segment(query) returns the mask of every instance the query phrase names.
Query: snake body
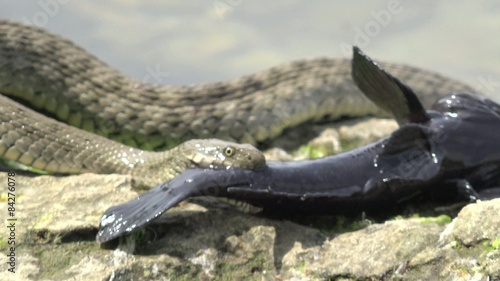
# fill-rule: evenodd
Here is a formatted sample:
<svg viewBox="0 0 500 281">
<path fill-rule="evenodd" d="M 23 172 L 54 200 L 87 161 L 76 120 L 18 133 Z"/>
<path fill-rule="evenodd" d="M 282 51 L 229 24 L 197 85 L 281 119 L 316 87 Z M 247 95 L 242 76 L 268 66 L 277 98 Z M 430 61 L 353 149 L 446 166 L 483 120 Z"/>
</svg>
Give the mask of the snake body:
<svg viewBox="0 0 500 281">
<path fill-rule="evenodd" d="M 335 120 L 342 116 L 381 115 L 382 111 L 362 95 L 350 77 L 350 60 L 325 58 L 303 60 L 287 63 L 250 75 L 228 81 L 182 86 L 162 86 L 146 84 L 122 74 L 71 42 L 42 29 L 0 19 L 0 156 L 53 172 L 70 173 L 92 172 L 99 173 L 131 173 L 131 168 L 143 167 L 146 176 L 151 176 L 162 165 L 166 165 L 170 176 L 183 169 L 179 159 L 190 158 L 181 148 L 156 154 L 127 146 L 156 150 L 168 149 L 193 138 L 215 138 L 258 145 L 276 137 L 286 129 L 303 123 L 321 120 Z M 474 91 L 469 86 L 429 71 L 399 64 L 384 63 L 384 68 L 411 86 L 425 105 L 429 105 L 439 97 L 451 92 Z M 231 165 L 259 166 L 264 158 L 252 147 L 243 147 Z M 43 111 L 73 127 L 45 118 L 14 101 L 14 99 L 34 109 Z M 229 144 L 223 143 L 215 149 L 220 152 Z M 198 148 L 213 145 L 197 141 Z M 98 136 L 93 133 L 118 141 L 122 144 Z M 194 161 L 188 160 L 190 166 Z"/>
</svg>

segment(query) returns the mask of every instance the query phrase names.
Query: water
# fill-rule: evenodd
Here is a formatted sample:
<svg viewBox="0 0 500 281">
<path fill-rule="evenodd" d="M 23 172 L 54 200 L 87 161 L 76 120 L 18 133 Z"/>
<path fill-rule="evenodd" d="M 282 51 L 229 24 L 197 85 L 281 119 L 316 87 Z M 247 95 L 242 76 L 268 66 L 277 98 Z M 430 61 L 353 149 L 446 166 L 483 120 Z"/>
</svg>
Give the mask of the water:
<svg viewBox="0 0 500 281">
<path fill-rule="evenodd" d="M 480 86 L 499 97 L 500 65 L 500 38 L 496 35 L 500 26 L 500 3 L 494 0 L 474 1 L 318 1 L 310 2 L 294 0 L 218 1 L 141 1 L 137 0 L 117 1 L 96 1 L 47 0 L 43 1 L 4 1 L 0 10 L 0 17 L 28 22 L 45 27 L 74 41 L 113 66 L 142 81 L 163 84 L 185 84 L 230 79 L 294 59 L 319 56 L 342 57 L 347 55 L 351 44 L 357 44 L 369 55 L 375 58 L 407 63 L 435 70 L 460 79 L 474 86 Z"/>
</svg>

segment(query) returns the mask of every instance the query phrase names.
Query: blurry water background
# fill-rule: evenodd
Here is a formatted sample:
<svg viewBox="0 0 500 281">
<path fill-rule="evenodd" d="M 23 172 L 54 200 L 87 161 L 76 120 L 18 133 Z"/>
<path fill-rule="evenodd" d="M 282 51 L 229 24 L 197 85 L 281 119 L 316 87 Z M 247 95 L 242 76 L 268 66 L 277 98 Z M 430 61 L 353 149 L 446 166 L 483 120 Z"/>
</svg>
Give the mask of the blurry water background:
<svg viewBox="0 0 500 281">
<path fill-rule="evenodd" d="M 152 1 L 136 0 L 80 1 L 70 0 L 0 1 L 0 17 L 37 25 L 68 38 L 114 67 L 140 80 L 163 84 L 186 84 L 231 79 L 263 69 L 289 60 L 322 56 L 335 57 L 350 57 L 350 45 L 357 44 L 369 55 L 380 60 L 401 62 L 437 71 L 464 81 L 500 100 L 500 2 L 492 0 L 466 1 L 413 1 L 407 0 L 355 1 L 241 0 Z"/>
</svg>

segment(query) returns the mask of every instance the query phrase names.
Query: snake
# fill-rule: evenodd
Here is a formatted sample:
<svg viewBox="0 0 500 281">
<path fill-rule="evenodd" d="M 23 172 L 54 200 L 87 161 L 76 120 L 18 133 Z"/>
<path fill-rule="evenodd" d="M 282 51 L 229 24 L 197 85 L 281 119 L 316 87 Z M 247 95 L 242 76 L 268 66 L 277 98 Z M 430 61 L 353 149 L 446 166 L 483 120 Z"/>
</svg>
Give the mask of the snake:
<svg viewBox="0 0 500 281">
<path fill-rule="evenodd" d="M 147 151 L 128 146 L 123 144 L 62 123 L 38 113 L 15 102 L 4 96 L 0 95 L 0 156 L 43 171 L 60 174 L 75 174 L 88 173 L 111 174 L 129 174 L 132 178 L 132 185 L 139 189 L 146 189 L 157 184 L 159 179 L 167 180 L 189 168 L 197 167 L 201 168 L 222 169 L 229 167 L 239 167 L 249 169 L 259 168 L 265 165 L 265 156 L 250 144 L 238 144 L 216 139 L 195 139 L 189 140 L 169 150 L 163 151 Z"/>
<path fill-rule="evenodd" d="M 148 186 L 153 178 L 169 179 L 188 167 L 199 165 L 203 167 L 222 168 L 228 167 L 257 168 L 265 164 L 265 158 L 258 149 L 287 130 L 302 124 L 335 121 L 342 117 L 387 116 L 383 111 L 366 98 L 356 86 L 350 75 L 350 58 L 322 58 L 304 59 L 281 64 L 256 73 L 226 81 L 177 86 L 148 84 L 123 74 L 67 39 L 37 27 L 0 19 L 0 156 L 51 173 L 74 174 L 87 172 L 132 174 Z M 382 63 L 385 69 L 412 87 L 424 105 L 429 105 L 438 98 L 450 92 L 475 91 L 470 86 L 431 71 L 396 63 Z"/>
</svg>

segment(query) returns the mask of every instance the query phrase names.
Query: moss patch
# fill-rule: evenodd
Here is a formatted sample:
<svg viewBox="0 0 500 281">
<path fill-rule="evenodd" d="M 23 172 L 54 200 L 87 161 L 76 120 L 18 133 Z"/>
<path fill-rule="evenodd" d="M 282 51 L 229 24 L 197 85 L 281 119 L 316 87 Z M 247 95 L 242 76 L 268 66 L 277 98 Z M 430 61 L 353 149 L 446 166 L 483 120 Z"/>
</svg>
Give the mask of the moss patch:
<svg viewBox="0 0 500 281">
<path fill-rule="evenodd" d="M 41 276 L 40 274 L 39 279 L 49 279 L 62 280 L 70 277 L 63 272 L 70 267 L 78 263 L 87 256 L 96 252 L 97 244 L 93 242 L 88 242 L 83 242 L 63 244 L 57 244 L 53 243 L 47 244 L 37 244 L 25 243 L 17 248 L 21 251 L 29 251 L 31 255 L 38 259 Z"/>
<path fill-rule="evenodd" d="M 450 216 L 446 215 L 440 215 L 436 217 L 425 217 L 420 219 L 419 221 L 422 223 L 432 223 L 440 225 L 446 225 L 452 222 L 452 218 Z"/>
<path fill-rule="evenodd" d="M 270 265 L 267 263 L 269 262 L 264 253 L 257 253 L 254 257 L 243 264 L 226 263 L 224 261 L 218 265 L 214 273 L 216 277 L 214 280 L 221 281 L 244 280 L 263 280 L 266 274 L 272 274 L 269 271 Z"/>
<path fill-rule="evenodd" d="M 322 158 L 331 155 L 335 154 L 334 147 L 330 144 L 308 144 L 306 145 L 302 145 L 295 153 L 295 155 L 302 155 L 310 159 Z"/>
<path fill-rule="evenodd" d="M 491 242 L 491 246 L 496 250 L 500 248 L 500 237 L 499 235 L 496 239 Z"/>
</svg>

